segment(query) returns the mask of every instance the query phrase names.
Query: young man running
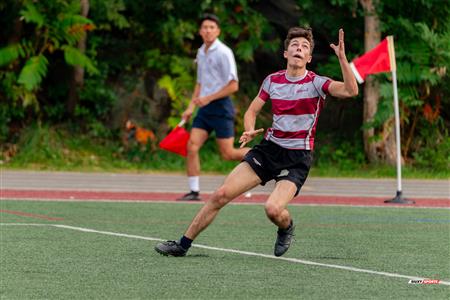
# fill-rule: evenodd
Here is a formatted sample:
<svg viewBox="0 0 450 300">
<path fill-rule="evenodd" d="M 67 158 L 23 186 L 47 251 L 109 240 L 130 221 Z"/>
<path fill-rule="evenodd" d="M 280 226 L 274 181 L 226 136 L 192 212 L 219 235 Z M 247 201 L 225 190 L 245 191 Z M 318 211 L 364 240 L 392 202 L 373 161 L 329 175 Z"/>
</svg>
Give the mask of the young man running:
<svg viewBox="0 0 450 300">
<path fill-rule="evenodd" d="M 222 207 L 241 194 L 260 184 L 264 184 L 273 179 L 277 182 L 265 205 L 265 211 L 267 216 L 278 228 L 274 251 L 274 256 L 282 256 L 289 248 L 294 234 L 295 226 L 286 206 L 299 192 L 307 177 L 312 161 L 311 152 L 314 146 L 314 138 L 319 114 L 327 94 L 340 98 L 353 97 L 358 94 L 358 87 L 346 57 L 344 43 L 344 32 L 340 28 L 338 45 L 330 45 L 338 57 L 343 77 L 343 82 L 320 76 L 306 69 L 306 65 L 311 62 L 314 43 L 311 29 L 296 27 L 289 29 L 285 43 L 284 56 L 287 60 L 287 69 L 269 75 L 264 81 L 257 97 L 253 100 L 244 116 L 245 131 L 240 138 L 242 148 L 263 129 L 255 130 L 256 117 L 269 98 L 272 103 L 273 122 L 272 127 L 267 130 L 264 140 L 249 151 L 241 162 L 227 177 L 223 185 L 215 191 L 210 200 L 201 208 L 180 240 L 163 242 L 156 245 L 155 249 L 159 254 L 175 256 L 185 256 L 193 241 L 214 219 Z"/>
</svg>

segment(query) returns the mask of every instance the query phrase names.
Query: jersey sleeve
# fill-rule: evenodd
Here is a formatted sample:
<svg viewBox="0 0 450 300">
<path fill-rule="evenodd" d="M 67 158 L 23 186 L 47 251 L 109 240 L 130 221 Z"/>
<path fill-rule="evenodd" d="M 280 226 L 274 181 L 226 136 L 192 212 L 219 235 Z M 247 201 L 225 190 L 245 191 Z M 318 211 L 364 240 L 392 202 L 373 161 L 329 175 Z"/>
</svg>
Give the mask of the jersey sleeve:
<svg viewBox="0 0 450 300">
<path fill-rule="evenodd" d="M 266 102 L 270 97 L 270 86 L 271 80 L 270 76 L 267 76 L 263 82 L 260 88 L 258 95 L 259 98 Z"/>
<path fill-rule="evenodd" d="M 331 79 L 327 77 L 323 76 L 315 75 L 313 81 L 313 83 L 320 95 L 324 100 L 329 93 L 329 86 L 331 82 Z"/>
</svg>

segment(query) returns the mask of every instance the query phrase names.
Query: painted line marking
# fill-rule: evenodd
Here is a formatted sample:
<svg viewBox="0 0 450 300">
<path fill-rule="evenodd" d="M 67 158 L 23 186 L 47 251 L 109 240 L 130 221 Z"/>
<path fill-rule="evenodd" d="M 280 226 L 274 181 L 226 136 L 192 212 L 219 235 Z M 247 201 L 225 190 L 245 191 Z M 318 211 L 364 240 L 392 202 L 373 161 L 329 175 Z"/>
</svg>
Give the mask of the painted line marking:
<svg viewBox="0 0 450 300">
<path fill-rule="evenodd" d="M 0 223 L 1 226 L 50 226 L 53 224 L 45 224 L 29 223 Z"/>
<path fill-rule="evenodd" d="M 388 277 L 403 278 L 411 280 L 425 280 L 429 278 L 413 276 L 377 271 L 346 266 L 330 264 L 321 263 L 310 261 L 293 258 L 283 257 L 277 257 L 270 255 L 260 253 L 244 251 L 239 250 L 215 247 L 197 244 L 191 244 L 194 247 L 210 250 L 232 253 L 245 255 L 279 260 L 314 266 L 330 268 L 345 270 L 355 272 L 365 273 L 384 276 Z M 59 228 L 84 232 L 101 234 L 136 239 L 154 241 L 164 241 L 164 239 L 149 237 L 106 231 L 102 231 L 88 228 L 78 227 L 60 224 L 42 224 L 44 225 Z M 450 282 L 444 281 L 440 281 L 439 284 L 450 286 Z M 1 226 L 9 225 L 14 223 L 0 223 Z"/>
<path fill-rule="evenodd" d="M 64 218 L 52 217 L 44 215 L 29 213 L 25 212 L 8 210 L 0 209 L 0 213 L 4 213 L 11 214 L 15 215 L 28 217 L 33 218 L 43 219 L 53 221 L 60 221 L 64 220 Z"/>
</svg>

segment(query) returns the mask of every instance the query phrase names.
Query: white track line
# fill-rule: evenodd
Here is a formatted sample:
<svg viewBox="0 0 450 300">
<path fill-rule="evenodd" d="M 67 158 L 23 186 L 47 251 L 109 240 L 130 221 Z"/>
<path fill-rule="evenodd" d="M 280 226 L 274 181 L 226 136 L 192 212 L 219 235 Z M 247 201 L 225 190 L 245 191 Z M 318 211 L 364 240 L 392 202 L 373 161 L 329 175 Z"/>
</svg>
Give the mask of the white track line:
<svg viewBox="0 0 450 300">
<path fill-rule="evenodd" d="M 372 274 L 390 277 L 401 278 L 412 280 L 424 280 L 429 278 L 390 273 L 351 267 L 339 265 L 321 263 L 310 261 L 293 258 L 281 257 L 259 253 L 222 248 L 213 247 L 197 244 L 192 244 L 193 247 L 224 252 L 233 253 L 251 256 L 267 258 L 309 265 L 330 268 L 338 269 L 356 272 Z M 163 239 L 157 238 L 134 235 L 98 230 L 80 227 L 71 226 L 59 224 L 36 224 L 14 223 L 0 223 L 1 226 L 12 226 L 16 225 L 27 226 L 50 226 L 64 229 L 68 229 L 77 231 L 93 233 L 136 239 L 154 241 L 164 241 Z M 450 282 L 444 281 L 440 281 L 439 284 L 450 286 Z"/>
</svg>

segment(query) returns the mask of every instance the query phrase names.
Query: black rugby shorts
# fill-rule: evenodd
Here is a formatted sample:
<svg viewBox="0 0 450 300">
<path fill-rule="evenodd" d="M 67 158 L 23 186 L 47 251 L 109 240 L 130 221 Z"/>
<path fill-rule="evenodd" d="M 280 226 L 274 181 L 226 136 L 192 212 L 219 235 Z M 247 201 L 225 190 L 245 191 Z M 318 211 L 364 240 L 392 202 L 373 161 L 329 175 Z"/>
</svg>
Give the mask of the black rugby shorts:
<svg viewBox="0 0 450 300">
<path fill-rule="evenodd" d="M 260 185 L 264 185 L 269 181 L 273 179 L 277 182 L 281 180 L 287 180 L 292 182 L 298 187 L 295 196 L 297 196 L 307 177 L 312 163 L 312 154 L 310 150 L 304 150 L 286 149 L 270 141 L 263 139 L 260 144 L 253 147 L 245 156 L 242 160 L 248 163 L 262 181 Z"/>
</svg>

